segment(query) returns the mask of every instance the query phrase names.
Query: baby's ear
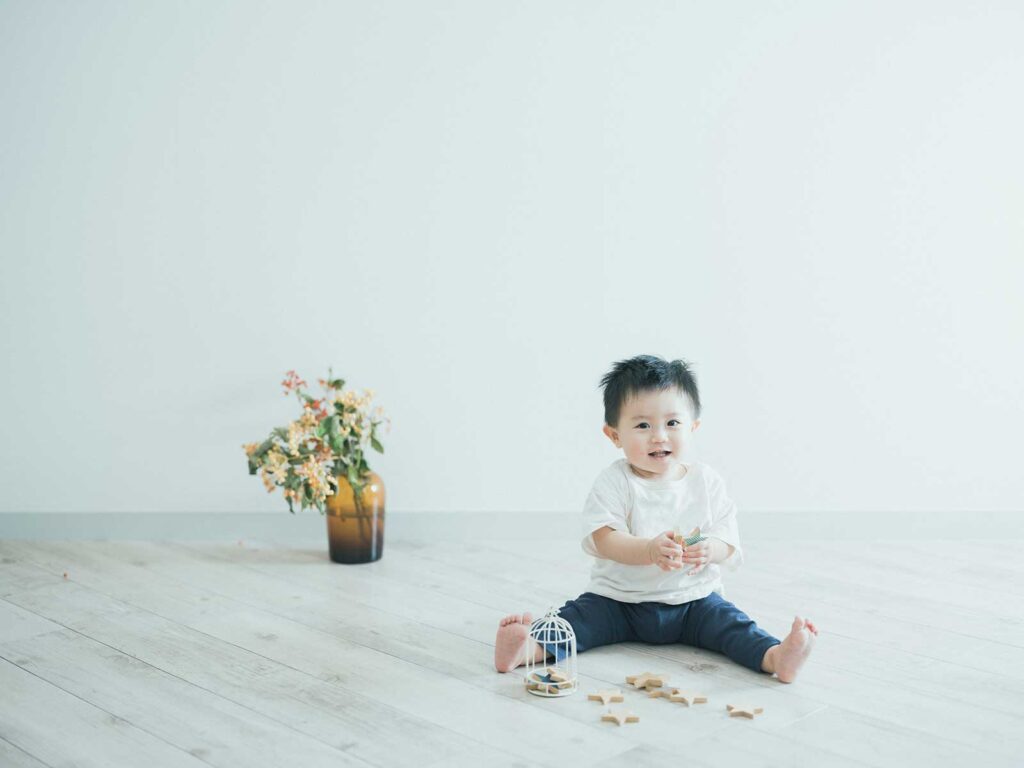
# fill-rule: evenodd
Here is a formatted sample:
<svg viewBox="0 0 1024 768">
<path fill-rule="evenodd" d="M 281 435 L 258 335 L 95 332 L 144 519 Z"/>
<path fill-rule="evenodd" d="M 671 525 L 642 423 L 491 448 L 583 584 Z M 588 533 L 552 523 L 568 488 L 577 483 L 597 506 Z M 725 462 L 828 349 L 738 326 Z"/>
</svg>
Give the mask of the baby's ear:
<svg viewBox="0 0 1024 768">
<path fill-rule="evenodd" d="M 618 434 L 616 430 L 606 424 L 603 428 L 604 434 L 618 447 L 619 444 L 618 439 Z"/>
<path fill-rule="evenodd" d="M 701 419 L 696 419 L 693 423 L 692 425 L 691 432 L 696 432 L 699 427 L 701 423 Z"/>
</svg>

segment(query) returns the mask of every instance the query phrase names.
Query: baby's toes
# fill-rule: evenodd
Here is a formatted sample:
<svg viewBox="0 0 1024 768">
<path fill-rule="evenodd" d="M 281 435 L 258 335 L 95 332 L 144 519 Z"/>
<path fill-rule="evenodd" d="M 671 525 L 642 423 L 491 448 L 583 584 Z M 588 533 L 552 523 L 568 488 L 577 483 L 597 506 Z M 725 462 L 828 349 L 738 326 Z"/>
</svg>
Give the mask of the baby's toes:
<svg viewBox="0 0 1024 768">
<path fill-rule="evenodd" d="M 532 614 L 528 613 L 524 613 L 521 617 L 521 623 L 527 625 L 531 625 L 533 620 L 532 619 Z"/>
</svg>

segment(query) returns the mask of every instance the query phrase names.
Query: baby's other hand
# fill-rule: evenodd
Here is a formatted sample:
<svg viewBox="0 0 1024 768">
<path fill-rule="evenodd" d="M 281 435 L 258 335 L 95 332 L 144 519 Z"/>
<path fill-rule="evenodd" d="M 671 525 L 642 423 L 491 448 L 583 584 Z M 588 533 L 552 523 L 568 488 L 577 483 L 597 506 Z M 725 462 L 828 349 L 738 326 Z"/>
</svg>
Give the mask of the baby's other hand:
<svg viewBox="0 0 1024 768">
<path fill-rule="evenodd" d="M 666 531 L 648 541 L 648 554 L 650 561 L 664 571 L 676 570 L 683 567 L 682 558 L 683 548 L 674 540 L 672 531 Z"/>
<path fill-rule="evenodd" d="M 695 544 L 682 547 L 682 564 L 696 566 L 688 571 L 685 575 L 694 575 L 705 569 L 708 564 L 721 562 L 729 556 L 729 545 L 716 538 L 708 538 Z"/>
</svg>

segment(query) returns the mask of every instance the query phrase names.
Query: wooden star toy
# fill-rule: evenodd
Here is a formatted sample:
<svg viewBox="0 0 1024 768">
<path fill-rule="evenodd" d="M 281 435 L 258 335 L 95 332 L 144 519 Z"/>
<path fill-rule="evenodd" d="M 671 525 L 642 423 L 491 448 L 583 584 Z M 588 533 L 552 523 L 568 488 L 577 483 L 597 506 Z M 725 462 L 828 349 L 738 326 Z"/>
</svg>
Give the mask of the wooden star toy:
<svg viewBox="0 0 1024 768">
<path fill-rule="evenodd" d="M 639 717 L 630 711 L 620 710 L 614 711 L 610 710 L 602 715 L 601 721 L 615 722 L 620 726 L 626 723 L 632 723 L 639 722 Z"/>
<path fill-rule="evenodd" d="M 763 713 L 763 707 L 755 707 L 748 705 L 739 706 L 735 705 L 727 705 L 727 709 L 731 717 L 744 717 L 749 719 L 753 719 L 755 715 Z"/>
<path fill-rule="evenodd" d="M 687 546 L 698 543 L 706 539 L 707 538 L 700 534 L 699 528 L 695 528 L 685 535 L 677 528 L 674 530 L 673 537 L 678 544 Z"/>
<path fill-rule="evenodd" d="M 568 681 L 569 677 L 564 671 L 559 669 L 556 667 L 548 667 L 546 671 L 550 680 L 558 683 L 562 683 Z"/>
<path fill-rule="evenodd" d="M 665 679 L 668 675 L 646 672 L 642 674 L 627 676 L 625 681 L 638 689 L 654 687 L 663 687 Z"/>
<path fill-rule="evenodd" d="M 693 704 L 703 703 L 707 703 L 707 697 L 702 694 L 690 691 L 686 691 L 675 688 L 669 696 L 670 702 L 683 703 L 689 706 Z"/>
<path fill-rule="evenodd" d="M 537 684 L 536 689 L 544 688 L 545 687 L 549 690 L 571 688 L 572 684 L 569 680 L 567 675 L 555 669 L 555 674 L 551 674 L 549 669 L 542 672 L 533 672 L 530 676 L 531 682 Z"/>
<path fill-rule="evenodd" d="M 603 690 L 588 695 L 588 700 L 599 701 L 604 705 L 606 705 L 610 702 L 621 702 L 625 700 L 621 691 L 617 690 Z"/>
<path fill-rule="evenodd" d="M 647 695 L 651 698 L 656 698 L 663 697 L 668 698 L 679 689 L 661 688 L 655 688 L 655 689 L 647 691 Z"/>
</svg>

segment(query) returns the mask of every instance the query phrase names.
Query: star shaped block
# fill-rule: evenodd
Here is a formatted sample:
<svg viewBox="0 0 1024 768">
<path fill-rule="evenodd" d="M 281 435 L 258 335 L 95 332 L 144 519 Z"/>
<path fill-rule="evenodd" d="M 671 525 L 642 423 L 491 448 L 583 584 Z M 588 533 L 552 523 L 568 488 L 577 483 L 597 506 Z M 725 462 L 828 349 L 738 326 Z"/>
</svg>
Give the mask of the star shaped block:
<svg viewBox="0 0 1024 768">
<path fill-rule="evenodd" d="M 572 683 L 569 681 L 567 676 L 556 671 L 555 675 L 550 674 L 550 669 L 543 672 L 532 672 L 527 682 L 528 687 L 534 690 L 545 690 L 549 692 L 559 689 L 566 689 L 572 687 Z"/>
<path fill-rule="evenodd" d="M 642 674 L 627 676 L 625 681 L 638 689 L 657 687 L 662 687 L 667 676 L 664 674 L 657 674 L 646 672 Z"/>
<path fill-rule="evenodd" d="M 674 530 L 673 537 L 677 544 L 688 546 L 704 541 L 707 538 L 700 534 L 699 528 L 695 528 L 685 535 L 684 536 L 678 528 Z"/>
<path fill-rule="evenodd" d="M 603 690 L 588 695 L 588 700 L 595 701 L 601 701 L 603 705 L 607 705 L 610 702 L 621 702 L 625 700 L 620 690 L 615 690 Z"/>
<path fill-rule="evenodd" d="M 727 709 L 731 717 L 744 717 L 749 719 L 753 719 L 755 715 L 763 713 L 763 707 L 755 707 L 748 705 L 739 706 L 737 705 L 727 705 Z"/>
<path fill-rule="evenodd" d="M 602 715 L 601 721 L 615 722 L 620 726 L 626 723 L 632 723 L 639 722 L 639 717 L 630 711 L 622 710 L 614 711 L 610 710 Z"/>
<path fill-rule="evenodd" d="M 679 689 L 660 688 L 656 688 L 652 690 L 648 690 L 647 695 L 651 698 L 656 698 L 663 697 L 668 698 Z"/>
<path fill-rule="evenodd" d="M 686 691 L 678 689 L 674 689 L 669 697 L 671 702 L 683 703 L 689 706 L 693 704 L 706 703 L 708 698 L 702 694 L 690 691 Z"/>
<path fill-rule="evenodd" d="M 556 667 L 548 667 L 546 670 L 547 675 L 552 682 L 562 683 L 568 681 L 569 677 L 564 671 Z"/>
</svg>

